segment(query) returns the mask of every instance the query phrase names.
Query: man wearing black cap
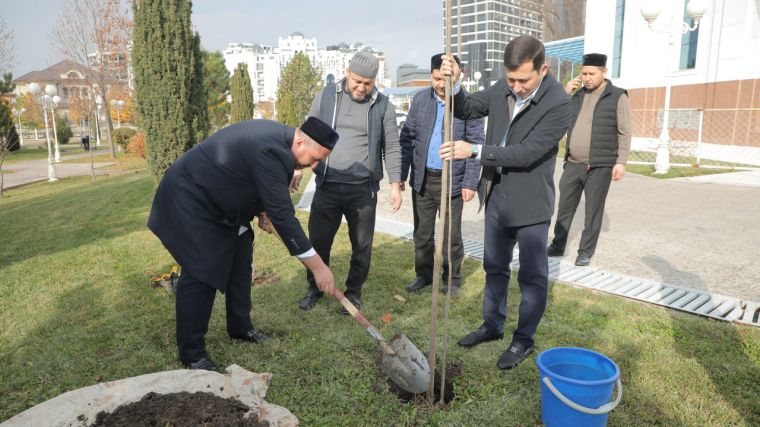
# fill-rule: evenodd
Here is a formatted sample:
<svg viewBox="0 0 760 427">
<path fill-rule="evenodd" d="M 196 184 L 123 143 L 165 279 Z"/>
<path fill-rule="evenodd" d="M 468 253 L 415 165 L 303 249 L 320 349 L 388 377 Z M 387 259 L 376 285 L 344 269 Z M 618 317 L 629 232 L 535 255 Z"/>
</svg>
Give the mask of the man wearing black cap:
<svg viewBox="0 0 760 427">
<path fill-rule="evenodd" d="M 320 161 L 314 170 L 317 187 L 312 201 L 308 227 L 311 241 L 316 251 L 329 266 L 333 241 L 340 225 L 342 217 L 346 218 L 352 250 L 346 284 L 345 296 L 358 308 L 361 304 L 362 289 L 369 272 L 376 214 L 377 196 L 383 176 L 383 158 L 391 187 L 390 204 L 393 211 L 397 211 L 401 204 L 401 151 L 394 107 L 385 95 L 375 89 L 375 80 L 379 67 L 378 59 L 370 52 L 358 52 L 350 61 L 345 78 L 334 84 L 327 85 L 314 98 L 309 115 L 330 124 L 342 137 L 327 160 Z M 315 283 L 311 272 L 307 272 L 308 290 L 306 296 L 298 303 L 301 309 L 310 310 L 323 295 Z"/>
<path fill-rule="evenodd" d="M 564 169 L 559 183 L 560 195 L 553 240 L 547 250 L 548 256 L 554 257 L 563 256 L 571 224 L 582 194 L 585 196 L 585 222 L 575 263 L 578 266 L 588 266 L 594 254 L 600 233 L 605 203 L 611 180 L 620 181 L 624 176 L 631 139 L 630 111 L 627 91 L 615 86 L 605 78 L 607 56 L 602 54 L 591 53 L 584 55 L 581 76 L 566 83 L 565 91 L 572 96 L 573 119 L 567 134 Z"/>
<path fill-rule="evenodd" d="M 405 288 L 409 292 L 416 292 L 432 284 L 435 246 L 434 239 L 435 224 L 441 197 L 442 169 L 442 160 L 439 153 L 444 133 L 444 123 L 445 79 L 440 72 L 442 53 L 431 57 L 431 89 L 418 91 L 412 100 L 407 119 L 400 135 L 400 141 L 403 149 L 402 178 L 405 182 L 411 165 L 411 175 L 409 183 L 412 188 L 414 223 L 415 265 L 416 279 Z M 461 228 L 461 219 L 464 202 L 472 200 L 476 192 L 481 168 L 478 159 L 455 160 L 452 164 L 451 203 L 451 251 L 452 255 L 451 270 L 451 294 L 457 294 L 462 283 L 460 267 L 464 256 Z M 455 118 L 452 138 L 482 145 L 484 141 L 483 119 L 462 120 Z M 443 250 L 443 281 L 447 284 L 449 268 L 448 250 Z M 444 247 L 448 247 L 448 232 L 444 237 Z M 459 64 L 460 58 L 453 56 Z M 444 290 L 449 288 L 444 284 Z"/>
<path fill-rule="evenodd" d="M 290 197 L 289 186 L 295 169 L 315 166 L 318 161 L 325 159 L 335 145 L 339 135 L 325 123 L 315 118 L 310 118 L 299 128 L 295 129 L 272 121 L 260 120 L 247 121 L 226 127 L 186 152 L 167 170 L 158 187 L 148 222 L 149 228 L 155 233 L 182 268 L 177 289 L 176 303 L 177 341 L 181 363 L 191 369 L 217 370 L 206 353 L 204 340 L 217 289 L 226 295 L 227 334 L 234 339 L 255 343 L 268 340 L 267 336 L 254 329 L 250 317 L 254 233 L 249 225 L 255 215 L 260 217 L 259 227 L 268 232 L 274 227 L 291 254 L 297 257 L 313 274 L 316 285 L 324 292 L 331 293 L 334 289 L 334 279 L 330 270 L 313 249 L 297 218 Z"/>
</svg>

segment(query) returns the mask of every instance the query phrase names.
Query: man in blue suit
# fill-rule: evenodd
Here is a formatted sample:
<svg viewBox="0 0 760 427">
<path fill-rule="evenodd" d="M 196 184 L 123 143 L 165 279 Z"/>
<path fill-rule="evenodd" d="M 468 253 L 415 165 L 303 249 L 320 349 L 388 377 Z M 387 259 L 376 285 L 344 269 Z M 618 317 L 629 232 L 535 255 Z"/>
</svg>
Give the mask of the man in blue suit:
<svg viewBox="0 0 760 427">
<path fill-rule="evenodd" d="M 440 204 L 442 175 L 442 160 L 439 153 L 443 141 L 444 129 L 444 116 L 445 80 L 440 71 L 442 53 L 431 57 L 431 87 L 417 92 L 411 103 L 407 119 L 401 131 L 400 140 L 402 147 L 402 181 L 406 181 L 411 165 L 411 176 L 409 181 L 412 191 L 414 222 L 415 265 L 416 279 L 405 288 L 409 292 L 417 292 L 431 284 L 433 276 L 434 240 L 435 224 Z M 452 254 L 451 271 L 451 292 L 454 296 L 459 290 L 462 283 L 461 268 L 464 252 L 461 230 L 461 219 L 464 202 L 469 202 L 475 196 L 481 169 L 478 159 L 452 161 L 453 177 L 450 190 L 451 196 L 451 250 Z M 453 139 L 467 141 L 474 144 L 484 144 L 483 119 L 462 120 L 454 119 Z M 443 251 L 443 282 L 447 284 L 449 269 L 448 250 Z M 443 245 L 448 248 L 448 233 L 445 234 Z M 455 60 L 459 63 L 459 58 L 455 56 Z M 448 224 L 448 214 L 445 219 Z"/>
<path fill-rule="evenodd" d="M 487 89 L 469 96 L 455 87 L 454 116 L 465 119 L 488 116 L 487 145 L 481 146 L 460 141 L 445 143 L 440 154 L 445 158 L 477 158 L 484 167 L 479 189 L 481 207 L 485 204 L 484 267 L 486 278 L 482 313 L 484 322 L 478 329 L 457 341 L 461 347 L 470 347 L 503 337 L 508 286 L 511 274 L 510 268 L 515 244 L 519 245 L 519 267 L 518 281 L 522 295 L 517 326 L 510 344 L 496 364 L 499 369 L 511 369 L 534 351 L 534 335 L 546 307 L 548 292 L 548 259 L 546 253 L 549 223 L 555 207 L 554 172 L 559 141 L 567 131 L 571 118 L 570 99 L 560 84 L 548 74 L 543 43 L 530 36 L 521 36 L 508 43 L 504 53 L 506 76 Z M 459 69 L 456 64 L 445 57 L 441 69 L 442 74 L 459 78 Z"/>
</svg>

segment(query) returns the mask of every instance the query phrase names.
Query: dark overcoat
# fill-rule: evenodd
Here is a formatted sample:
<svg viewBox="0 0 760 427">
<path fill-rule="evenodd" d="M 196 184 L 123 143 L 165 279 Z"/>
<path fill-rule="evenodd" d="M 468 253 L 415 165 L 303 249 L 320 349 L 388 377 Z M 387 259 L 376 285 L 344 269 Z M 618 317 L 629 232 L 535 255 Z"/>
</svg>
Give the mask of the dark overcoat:
<svg viewBox="0 0 760 427">
<path fill-rule="evenodd" d="M 236 247 L 236 240 L 241 233 L 252 235 L 250 231 L 241 230 L 241 226 L 251 228 L 250 221 L 259 213 L 266 212 L 275 228 L 281 236 L 291 255 L 302 254 L 312 248 L 296 216 L 288 188 L 296 165 L 290 151 L 295 129 L 268 120 L 252 120 L 229 126 L 214 134 L 182 155 L 166 172 L 157 189 L 147 225 L 159 238 L 184 271 L 204 283 L 224 291 L 227 285 Z"/>
<path fill-rule="evenodd" d="M 553 215 L 555 195 L 554 172 L 559 142 L 566 132 L 570 123 L 571 113 L 570 99 L 560 84 L 547 73 L 532 99 L 513 119 L 510 104 L 514 105 L 515 94 L 509 89 L 506 79 L 502 79 L 488 89 L 469 95 L 461 91 L 454 97 L 454 115 L 462 119 L 488 117 L 486 143 L 481 152 L 482 175 L 478 191 L 482 206 L 487 202 L 497 202 L 500 224 L 505 227 L 517 227 L 549 221 Z M 501 174 L 499 178 L 501 199 L 497 201 L 488 201 L 498 171 L 497 167 L 501 167 Z M 499 146 L 506 136 L 506 146 Z"/>
</svg>

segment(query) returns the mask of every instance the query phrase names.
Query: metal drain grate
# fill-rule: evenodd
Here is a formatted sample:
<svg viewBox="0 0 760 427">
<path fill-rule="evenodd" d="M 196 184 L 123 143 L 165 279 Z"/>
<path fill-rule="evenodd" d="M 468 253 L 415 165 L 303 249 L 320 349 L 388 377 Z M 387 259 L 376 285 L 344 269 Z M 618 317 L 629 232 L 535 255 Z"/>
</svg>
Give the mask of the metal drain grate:
<svg viewBox="0 0 760 427">
<path fill-rule="evenodd" d="M 552 258 L 549 261 L 549 277 L 553 280 L 629 298 L 717 319 L 760 327 L 760 303 L 744 301 L 736 298 L 689 289 L 634 277 L 626 276 L 589 267 L 578 267 L 572 264 Z M 377 217 L 376 224 L 377 231 L 407 240 L 413 240 L 413 226 L 408 224 Z M 483 242 L 464 238 L 463 242 L 466 256 L 483 261 Z M 519 251 L 515 249 L 511 267 L 519 270 Z"/>
<path fill-rule="evenodd" d="M 731 322 L 760 327 L 760 303 L 740 300 L 736 298 L 689 289 L 634 277 L 626 276 L 589 267 L 578 267 L 572 264 L 552 258 L 549 261 L 549 278 L 576 286 L 587 288 L 695 314 Z M 413 226 L 409 224 L 377 217 L 375 227 L 377 231 L 407 240 L 413 240 Z M 463 238 L 465 256 L 482 261 L 484 248 L 482 241 Z M 308 188 L 296 207 L 308 212 L 313 195 L 313 188 Z M 519 270 L 519 250 L 515 249 L 511 267 Z M 309 185 L 313 187 L 313 179 Z"/>
</svg>

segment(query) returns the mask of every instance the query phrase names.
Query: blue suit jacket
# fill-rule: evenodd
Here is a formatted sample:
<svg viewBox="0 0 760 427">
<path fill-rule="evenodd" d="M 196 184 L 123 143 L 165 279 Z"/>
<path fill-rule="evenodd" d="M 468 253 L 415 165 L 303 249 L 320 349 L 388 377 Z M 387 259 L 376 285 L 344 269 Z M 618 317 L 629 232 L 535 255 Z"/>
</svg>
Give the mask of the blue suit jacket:
<svg viewBox="0 0 760 427">
<path fill-rule="evenodd" d="M 482 206 L 488 202 L 498 203 L 500 225 L 508 227 L 524 226 L 549 221 L 553 215 L 555 197 L 554 174 L 559 141 L 565 134 L 570 124 L 571 112 L 570 98 L 559 83 L 547 73 L 543 79 L 536 93 L 526 106 L 512 120 L 509 99 L 515 97 L 504 78 L 488 89 L 469 95 L 461 91 L 454 97 L 454 116 L 466 119 L 488 117 L 487 141 L 481 152 L 481 162 L 483 170 L 479 191 Z M 497 167 L 502 167 L 498 182 L 502 187 L 501 200 L 489 201 L 490 194 L 498 173 Z M 499 146 L 506 134 L 506 147 Z"/>
</svg>

